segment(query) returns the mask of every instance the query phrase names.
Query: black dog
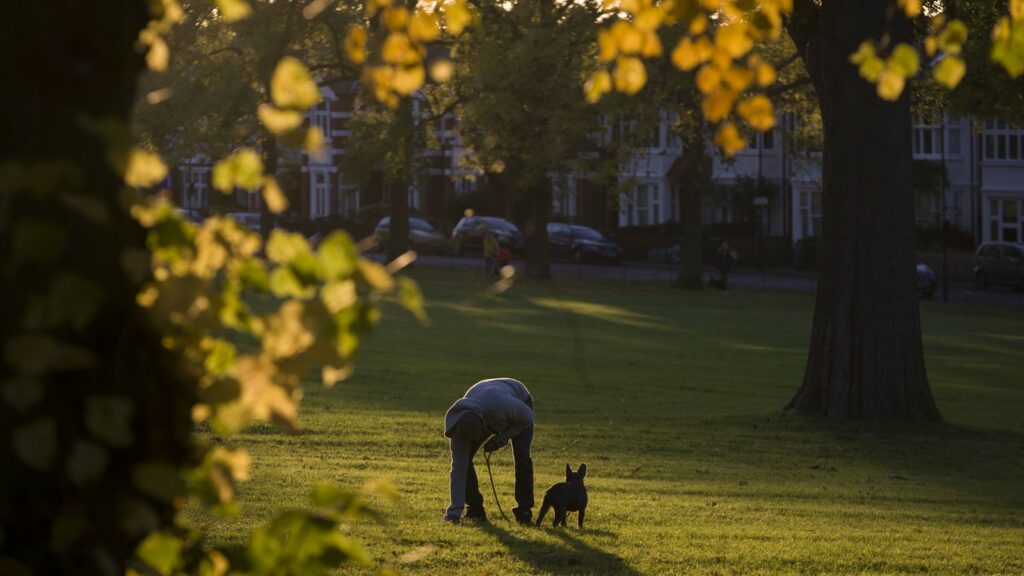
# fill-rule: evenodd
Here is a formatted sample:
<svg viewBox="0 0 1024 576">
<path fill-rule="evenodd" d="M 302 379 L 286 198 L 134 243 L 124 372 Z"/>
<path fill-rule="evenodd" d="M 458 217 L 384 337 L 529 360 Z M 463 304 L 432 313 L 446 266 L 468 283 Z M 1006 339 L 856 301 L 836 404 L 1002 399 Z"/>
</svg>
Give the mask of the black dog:
<svg viewBox="0 0 1024 576">
<path fill-rule="evenodd" d="M 560 525 L 566 526 L 567 512 L 578 512 L 578 526 L 582 530 L 588 499 L 587 492 L 583 482 L 587 469 L 586 464 L 581 464 L 577 472 L 573 473 L 570 467 L 567 463 L 566 468 L 566 482 L 554 484 L 546 493 L 536 523 L 539 527 L 549 508 L 554 508 L 555 515 L 553 527 Z"/>
</svg>

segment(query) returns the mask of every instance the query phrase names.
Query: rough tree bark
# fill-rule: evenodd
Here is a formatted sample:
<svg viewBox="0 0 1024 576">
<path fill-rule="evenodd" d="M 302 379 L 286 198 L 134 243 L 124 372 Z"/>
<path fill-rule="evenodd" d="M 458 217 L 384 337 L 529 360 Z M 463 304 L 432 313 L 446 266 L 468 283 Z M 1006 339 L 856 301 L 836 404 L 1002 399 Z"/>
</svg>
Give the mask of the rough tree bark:
<svg viewBox="0 0 1024 576">
<path fill-rule="evenodd" d="M 891 0 L 827 0 L 819 7 L 809 0 L 799 0 L 789 27 L 814 83 L 823 116 L 824 128 L 822 248 L 810 350 L 803 384 L 786 408 L 793 411 L 820 414 L 836 419 L 905 420 L 940 420 L 925 370 L 914 268 L 914 208 L 911 184 L 911 119 L 908 92 L 895 102 L 880 100 L 873 85 L 863 80 L 848 58 L 865 38 L 879 39 L 887 35 L 891 43 L 911 41 L 911 27 Z"/>
<path fill-rule="evenodd" d="M 703 239 L 702 230 L 703 218 L 702 196 L 710 185 L 712 173 L 712 159 L 707 149 L 706 135 L 702 125 L 691 130 L 684 147 L 683 163 L 680 173 L 680 209 L 682 229 L 680 256 L 679 273 L 675 282 L 676 287 L 687 289 L 703 289 Z"/>
<path fill-rule="evenodd" d="M 107 161 L 107 143 L 82 126 L 87 119 L 128 122 L 142 57 L 133 47 L 148 18 L 149 1 L 131 0 L 98 3 L 67 1 L 10 3 L 0 10 L 0 59 L 6 72 L 5 88 L 0 93 L 0 164 L 46 167 L 26 188 L 6 191 L 0 203 L 0 262 L 4 262 L 0 338 L 6 352 L 0 363 L 0 382 L 10 383 L 20 359 L 12 353 L 11 342 L 26 335 L 49 338 L 87 350 L 95 360 L 90 368 L 59 370 L 59 357 L 34 378 L 43 395 L 27 406 L 0 400 L 0 516 L 2 572 L 27 569 L 36 574 L 72 574 L 123 573 L 136 544 L 148 531 L 170 523 L 175 506 L 143 494 L 133 481 L 133 470 L 142 462 L 162 462 L 176 469 L 190 460 L 190 411 L 195 383 L 182 375 L 177 357 L 166 351 L 134 300 L 139 287 L 122 266 L 131 250 L 144 250 L 144 235 L 123 207 L 124 186 Z M 51 287 L 60 274 L 74 274 L 103 293 L 96 315 L 84 325 L 27 319 L 26 314 Z M 99 398 L 130 406 L 130 446 L 113 447 L 90 433 L 89 400 Z M 43 241 L 57 243 L 50 258 L 19 264 L 18 227 L 32 221 L 59 230 Z M 75 450 L 85 444 L 109 455 L 99 477 L 84 483 L 69 472 Z M 80 207 L 101 208 L 109 218 L 101 224 L 83 217 Z M 28 194 L 54 177 L 63 181 L 50 195 Z M 35 424 L 50 428 L 54 434 L 17 436 Z M 26 452 L 35 464 L 26 465 Z"/>
</svg>

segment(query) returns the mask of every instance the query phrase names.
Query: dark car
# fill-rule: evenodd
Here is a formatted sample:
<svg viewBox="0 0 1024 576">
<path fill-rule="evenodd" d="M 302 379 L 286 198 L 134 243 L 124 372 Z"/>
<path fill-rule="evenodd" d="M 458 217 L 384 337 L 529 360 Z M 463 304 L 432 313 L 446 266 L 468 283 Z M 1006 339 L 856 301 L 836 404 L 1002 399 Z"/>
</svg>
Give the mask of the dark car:
<svg viewBox="0 0 1024 576">
<path fill-rule="evenodd" d="M 934 295 L 937 288 L 937 277 L 934 271 L 925 263 L 919 263 L 916 265 L 917 285 L 918 293 L 922 298 L 931 299 Z"/>
<path fill-rule="evenodd" d="M 605 238 L 599 231 L 585 226 L 559 223 L 551 223 L 547 225 L 548 238 L 552 257 L 561 258 L 567 258 L 577 263 L 592 261 L 604 262 L 617 264 L 621 261 L 622 247 L 618 244 Z"/>
<path fill-rule="evenodd" d="M 517 227 L 511 222 L 502 218 L 485 216 L 468 216 L 461 219 L 454 228 L 452 234 L 453 250 L 456 255 L 482 253 L 483 247 L 483 239 L 487 230 L 493 234 L 501 247 L 506 249 L 513 253 L 522 253 L 525 245 L 524 237 Z"/>
<path fill-rule="evenodd" d="M 981 245 L 976 251 L 975 260 L 974 277 L 977 288 L 984 289 L 991 285 L 998 285 L 1011 287 L 1018 290 L 1024 290 L 1024 244 L 1004 242 L 988 242 Z"/>
<path fill-rule="evenodd" d="M 425 253 L 444 253 L 448 251 L 449 243 L 448 238 L 435 229 L 431 224 L 422 218 L 409 217 L 409 237 L 410 247 L 414 250 Z M 390 217 L 383 217 L 375 229 L 374 234 L 378 247 L 382 250 L 387 250 L 390 231 Z"/>
</svg>

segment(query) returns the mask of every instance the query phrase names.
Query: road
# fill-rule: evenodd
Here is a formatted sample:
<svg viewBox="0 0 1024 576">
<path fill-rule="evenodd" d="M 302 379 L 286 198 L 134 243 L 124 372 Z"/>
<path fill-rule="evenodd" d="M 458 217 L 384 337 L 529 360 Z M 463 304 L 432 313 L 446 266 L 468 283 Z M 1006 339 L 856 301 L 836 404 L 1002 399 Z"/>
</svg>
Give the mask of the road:
<svg viewBox="0 0 1024 576">
<path fill-rule="evenodd" d="M 629 282 L 648 282 L 669 284 L 674 281 L 676 274 L 675 267 L 645 262 L 627 262 L 619 266 L 611 266 L 587 264 L 574 264 L 555 260 L 552 264 L 552 273 L 555 277 L 596 278 Z M 789 270 L 771 270 L 762 274 L 756 270 L 739 268 L 730 273 L 730 287 L 735 288 L 791 292 L 814 293 L 816 286 L 816 275 L 812 272 Z M 1006 288 L 992 287 L 984 291 L 975 289 L 972 285 L 964 283 L 950 283 L 949 303 L 972 304 L 1024 309 L 1024 294 Z M 483 271 L 483 263 L 479 257 L 459 257 L 443 255 L 420 255 L 416 265 L 435 268 L 478 269 Z M 512 263 L 521 272 L 525 266 L 523 260 L 517 260 Z M 942 302 L 941 288 L 935 296 L 935 302 Z M 712 272 L 708 269 L 705 273 L 705 281 L 711 278 Z"/>
</svg>

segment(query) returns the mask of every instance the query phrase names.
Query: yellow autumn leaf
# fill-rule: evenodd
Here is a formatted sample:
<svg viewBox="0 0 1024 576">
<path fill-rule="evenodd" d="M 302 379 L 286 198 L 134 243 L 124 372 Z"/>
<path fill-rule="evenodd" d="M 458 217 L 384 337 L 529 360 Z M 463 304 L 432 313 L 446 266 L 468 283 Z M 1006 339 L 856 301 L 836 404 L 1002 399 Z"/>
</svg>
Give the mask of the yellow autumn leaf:
<svg viewBox="0 0 1024 576">
<path fill-rule="evenodd" d="M 736 22 L 725 25 L 719 28 L 715 36 L 715 46 L 719 49 L 733 58 L 739 58 L 749 52 L 753 45 L 753 41 L 749 37 L 747 33 L 747 25 L 742 22 Z"/>
<path fill-rule="evenodd" d="M 416 65 L 396 68 L 392 81 L 392 87 L 394 91 L 401 95 L 408 95 L 416 91 L 423 85 L 425 78 L 425 71 L 422 65 Z"/>
<path fill-rule="evenodd" d="M 876 53 L 874 45 L 871 41 L 866 40 L 860 44 L 857 51 L 849 57 L 849 62 L 856 64 L 862 64 L 867 61 L 876 57 Z"/>
<path fill-rule="evenodd" d="M 613 79 L 616 89 L 621 92 L 631 95 L 640 91 L 646 83 L 647 79 L 646 69 L 643 63 L 639 58 L 633 57 L 620 57 L 617 61 Z"/>
<path fill-rule="evenodd" d="M 128 153 L 128 159 L 124 175 L 124 181 L 128 186 L 146 188 L 157 184 L 167 176 L 168 168 L 158 154 L 135 147 Z"/>
<path fill-rule="evenodd" d="M 264 180 L 263 197 L 269 210 L 273 213 L 277 214 L 282 212 L 288 208 L 288 200 L 275 178 L 271 176 L 267 176 Z"/>
<path fill-rule="evenodd" d="M 385 267 L 379 263 L 363 259 L 359 259 L 358 266 L 360 277 L 373 289 L 380 292 L 390 292 L 394 287 L 394 278 L 387 272 Z"/>
<path fill-rule="evenodd" d="M 905 77 L 901 74 L 889 68 L 884 68 L 879 76 L 877 83 L 877 93 L 883 100 L 893 101 L 897 100 L 902 93 L 905 85 Z"/>
<path fill-rule="evenodd" d="M 244 147 L 227 158 L 216 163 L 212 172 L 212 184 L 214 188 L 228 194 L 236 187 L 252 191 L 257 189 L 263 184 L 263 165 L 260 157 L 254 150 Z"/>
<path fill-rule="evenodd" d="M 620 20 L 613 25 L 611 30 L 614 37 L 619 51 L 625 54 L 634 54 L 638 53 L 642 50 L 644 42 L 644 34 L 635 27 L 626 21 Z"/>
<path fill-rule="evenodd" d="M 430 42 L 438 38 L 440 33 L 438 18 L 436 14 L 418 11 L 410 22 L 408 32 L 411 38 L 418 42 Z"/>
<path fill-rule="evenodd" d="M 962 21 L 953 19 L 939 35 L 937 40 L 939 49 L 952 54 L 960 54 L 963 44 L 967 41 L 968 30 L 966 25 Z"/>
<path fill-rule="evenodd" d="M 296 129 L 302 124 L 303 120 L 302 114 L 294 110 L 282 110 L 268 104 L 261 104 L 257 109 L 257 113 L 260 121 L 272 134 L 281 134 Z"/>
<path fill-rule="evenodd" d="M 154 35 L 146 55 L 146 62 L 149 69 L 157 72 L 166 70 L 168 64 L 170 53 L 169 48 L 163 38 Z"/>
<path fill-rule="evenodd" d="M 598 58 L 600 62 L 609 62 L 615 59 L 618 53 L 618 43 L 614 34 L 610 29 L 604 28 L 598 31 L 598 47 L 599 49 Z"/>
<path fill-rule="evenodd" d="M 325 140 L 324 135 L 319 126 L 311 126 L 305 133 L 302 140 L 302 148 L 306 150 L 309 155 L 319 160 L 325 159 Z"/>
<path fill-rule="evenodd" d="M 935 36 L 930 35 L 925 38 L 924 43 L 926 54 L 930 57 L 934 56 L 937 51 L 938 47 L 938 42 Z"/>
<path fill-rule="evenodd" d="M 759 131 L 763 132 L 775 127 L 775 117 L 772 103 L 770 99 L 763 95 L 755 95 L 740 102 L 736 108 L 738 113 L 750 126 Z"/>
<path fill-rule="evenodd" d="M 690 21 L 689 28 L 689 32 L 694 35 L 697 36 L 704 34 L 707 29 L 707 19 L 704 14 L 698 14 Z"/>
<path fill-rule="evenodd" d="M 1024 0 L 1009 0 L 1009 12 L 1011 20 L 1017 22 L 1024 20 Z"/>
<path fill-rule="evenodd" d="M 939 62 L 932 71 L 932 75 L 935 80 L 947 88 L 952 89 L 958 85 L 966 72 L 966 66 L 963 60 L 956 56 L 948 55 Z"/>
<path fill-rule="evenodd" d="M 723 119 L 729 115 L 738 96 L 737 92 L 724 88 L 705 96 L 702 102 L 702 110 L 705 118 L 711 122 L 717 122 Z"/>
<path fill-rule="evenodd" d="M 644 57 L 651 58 L 661 56 L 663 49 L 659 38 L 656 32 L 649 32 L 645 35 L 643 47 L 640 54 Z"/>
<path fill-rule="evenodd" d="M 590 103 L 595 103 L 600 100 L 603 95 L 612 89 L 612 79 L 610 73 L 606 70 L 602 69 L 594 72 L 584 85 L 585 100 Z"/>
<path fill-rule="evenodd" d="M 879 77 L 885 68 L 885 63 L 879 58 L 875 57 L 864 62 L 860 65 L 859 70 L 860 75 L 869 82 L 876 83 Z"/>
<path fill-rule="evenodd" d="M 703 62 L 700 59 L 698 50 L 690 38 L 684 36 L 677 44 L 671 55 L 671 59 L 674 65 L 679 69 L 683 71 L 689 71 Z"/>
<path fill-rule="evenodd" d="M 438 59 L 430 65 L 429 73 L 431 80 L 437 83 L 444 83 L 451 79 L 455 71 L 455 65 L 451 60 L 445 59 Z"/>
<path fill-rule="evenodd" d="M 717 68 L 705 64 L 698 72 L 695 79 L 699 91 L 703 94 L 709 94 L 718 88 L 722 80 L 722 75 Z"/>
<path fill-rule="evenodd" d="M 473 14 L 465 0 L 455 0 L 445 6 L 444 10 L 445 22 L 447 28 L 450 33 L 457 36 L 461 34 L 467 26 L 471 24 L 473 20 Z"/>
<path fill-rule="evenodd" d="M 381 15 L 381 21 L 389 31 L 395 32 L 404 29 L 410 18 L 409 11 L 403 7 L 399 6 L 397 7 L 391 7 L 384 10 Z"/>
<path fill-rule="evenodd" d="M 726 156 L 730 157 L 744 148 L 746 144 L 744 139 L 740 135 L 738 130 L 732 122 L 727 122 L 722 124 L 716 132 L 714 139 L 715 144 L 724 152 Z"/>
<path fill-rule="evenodd" d="M 907 44 L 901 43 L 896 46 L 888 59 L 888 67 L 892 70 L 906 77 L 914 76 L 919 69 L 919 57 L 916 49 Z"/>
<path fill-rule="evenodd" d="M 420 63 L 420 55 L 411 42 L 408 36 L 403 33 L 389 33 L 384 41 L 381 50 L 381 56 L 384 61 L 393 65 L 408 65 Z"/>
<path fill-rule="evenodd" d="M 351 28 L 348 32 L 345 39 L 344 46 L 346 54 L 349 60 L 356 64 L 360 64 L 366 61 L 366 49 L 367 35 L 366 30 L 357 26 Z"/>
<path fill-rule="evenodd" d="M 752 71 L 744 67 L 734 66 L 724 73 L 724 82 L 733 90 L 740 92 L 747 89 L 754 82 L 754 75 Z"/>
<path fill-rule="evenodd" d="M 271 100 L 279 107 L 306 110 L 319 102 L 321 98 L 319 89 L 305 65 L 294 57 L 286 56 L 277 64 L 271 79 Z"/>
<path fill-rule="evenodd" d="M 920 0 L 898 0 L 898 5 L 904 12 L 908 18 L 914 18 L 920 14 L 921 10 L 921 4 Z"/>
<path fill-rule="evenodd" d="M 775 68 L 771 64 L 764 62 L 759 62 L 755 69 L 755 73 L 757 85 L 761 87 L 766 87 L 771 85 L 775 82 L 777 77 Z"/>
<path fill-rule="evenodd" d="M 229 22 L 237 21 L 248 17 L 251 13 L 251 7 L 246 0 L 216 0 L 216 4 L 221 15 Z"/>
<path fill-rule="evenodd" d="M 652 6 L 641 10 L 633 18 L 634 25 L 637 29 L 645 33 L 655 31 L 660 25 L 664 17 L 663 12 L 657 7 Z"/>
</svg>

